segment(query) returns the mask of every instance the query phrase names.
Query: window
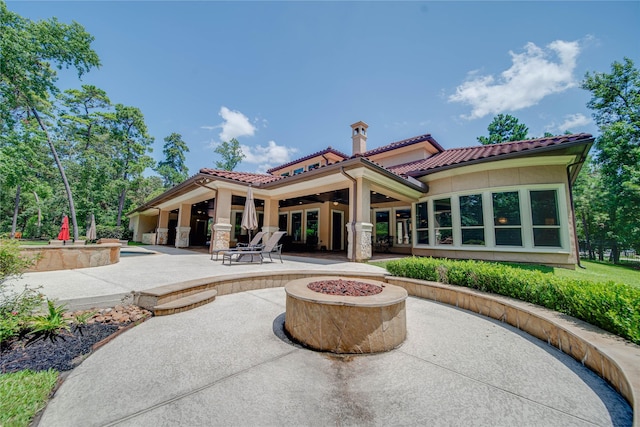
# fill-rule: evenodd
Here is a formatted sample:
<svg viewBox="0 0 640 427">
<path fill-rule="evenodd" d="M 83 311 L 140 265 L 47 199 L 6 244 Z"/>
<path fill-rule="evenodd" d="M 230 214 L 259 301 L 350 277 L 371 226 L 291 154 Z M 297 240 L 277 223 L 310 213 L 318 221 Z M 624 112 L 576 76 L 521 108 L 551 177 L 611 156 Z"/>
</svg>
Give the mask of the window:
<svg viewBox="0 0 640 427">
<path fill-rule="evenodd" d="M 434 223 L 436 240 L 435 241 L 437 245 L 453 245 L 453 239 L 452 217 L 451 204 L 451 198 L 446 198 L 442 199 L 434 200 Z"/>
<path fill-rule="evenodd" d="M 298 168 L 293 171 L 293 175 L 295 175 L 300 174 L 304 172 L 304 168 Z"/>
<path fill-rule="evenodd" d="M 459 198 L 460 206 L 460 216 L 462 241 L 462 245 L 485 245 L 482 194 L 474 195 L 462 196 Z"/>
<path fill-rule="evenodd" d="M 543 191 L 530 191 L 531 212 L 532 218 L 534 246 L 561 247 L 560 238 L 560 231 L 556 190 L 545 190 Z"/>
<path fill-rule="evenodd" d="M 282 175 L 280 176 L 286 177 L 290 176 L 290 173 L 289 172 L 285 172 L 280 174 Z"/>
<path fill-rule="evenodd" d="M 421 244 L 429 244 L 429 234 L 428 211 L 427 202 L 416 203 L 416 243 Z"/>
<path fill-rule="evenodd" d="M 396 209 L 395 213 L 396 215 L 396 240 L 397 244 L 411 244 L 411 209 Z"/>
<path fill-rule="evenodd" d="M 291 212 L 291 233 L 293 241 L 301 241 L 302 237 L 302 212 Z"/>
<path fill-rule="evenodd" d="M 307 167 L 307 170 L 310 171 L 316 169 L 317 169 L 321 166 L 320 165 L 319 163 L 314 163 L 316 164 L 312 164 Z"/>
<path fill-rule="evenodd" d="M 390 233 L 390 214 L 388 210 L 383 211 L 377 211 L 375 214 L 375 235 L 378 242 L 380 239 L 388 237 Z"/>
<path fill-rule="evenodd" d="M 492 193 L 495 234 L 495 241 L 497 246 L 522 246 L 522 238 L 520 212 L 519 192 L 512 192 Z"/>
<path fill-rule="evenodd" d="M 310 239 L 312 244 L 314 239 L 317 244 L 318 234 L 318 220 L 319 210 L 308 210 L 304 213 L 306 213 L 306 222 L 305 226 L 306 232 L 306 237 L 305 241 L 309 244 Z"/>
<path fill-rule="evenodd" d="M 288 213 L 280 213 L 279 216 L 279 220 L 278 227 L 280 231 L 288 231 Z"/>
</svg>

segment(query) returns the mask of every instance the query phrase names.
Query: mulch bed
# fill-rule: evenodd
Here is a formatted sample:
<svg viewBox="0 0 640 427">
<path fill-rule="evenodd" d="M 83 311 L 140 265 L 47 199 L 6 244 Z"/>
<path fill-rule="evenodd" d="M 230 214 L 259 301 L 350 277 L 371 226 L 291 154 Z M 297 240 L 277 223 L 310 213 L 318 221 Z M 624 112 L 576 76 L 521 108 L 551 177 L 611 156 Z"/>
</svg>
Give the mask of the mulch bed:
<svg viewBox="0 0 640 427">
<path fill-rule="evenodd" d="M 3 347 L 0 353 L 0 373 L 8 373 L 28 369 L 35 371 L 46 370 L 52 368 L 61 372 L 72 370 L 78 365 L 100 344 L 110 337 L 115 336 L 129 326 L 144 320 L 150 316 L 150 312 L 135 306 L 119 306 L 112 309 L 99 309 L 90 321 L 80 329 L 73 328 L 69 331 L 64 331 L 53 341 L 46 339 L 27 344 L 28 338 L 14 339 L 7 343 L 3 343 Z"/>
<path fill-rule="evenodd" d="M 312 282 L 307 285 L 308 288 L 316 292 L 330 295 L 353 296 L 368 296 L 377 294 L 382 292 L 383 287 L 372 284 L 362 282 L 353 280 L 336 279 L 334 280 L 327 280 Z"/>
</svg>

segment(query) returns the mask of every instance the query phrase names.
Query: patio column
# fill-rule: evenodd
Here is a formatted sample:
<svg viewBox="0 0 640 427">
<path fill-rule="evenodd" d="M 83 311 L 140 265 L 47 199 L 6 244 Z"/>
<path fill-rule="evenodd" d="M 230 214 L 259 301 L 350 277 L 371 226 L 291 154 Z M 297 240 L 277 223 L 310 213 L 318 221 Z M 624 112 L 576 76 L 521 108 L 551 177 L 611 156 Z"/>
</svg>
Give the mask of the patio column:
<svg viewBox="0 0 640 427">
<path fill-rule="evenodd" d="M 373 224 L 371 223 L 370 200 L 370 183 L 359 176 L 356 180 L 356 189 L 355 194 L 350 188 L 349 201 L 349 216 L 350 220 L 347 225 L 348 241 L 348 254 L 352 257 L 355 245 L 355 262 L 363 262 L 369 260 L 372 255 L 371 240 Z M 356 205 L 354 218 L 354 205 Z"/>
<path fill-rule="evenodd" d="M 229 249 L 230 233 L 232 226 L 230 222 L 232 198 L 231 190 L 223 188 L 219 188 L 217 194 L 215 202 L 215 213 L 213 229 L 212 248 L 214 250 Z"/>
<path fill-rule="evenodd" d="M 170 211 L 160 210 L 159 215 L 159 219 L 156 238 L 156 244 L 161 245 L 167 245 L 168 239 L 168 233 L 169 229 L 168 227 L 169 217 Z"/>
<path fill-rule="evenodd" d="M 278 223 L 279 225 L 279 211 L 278 200 L 266 199 L 264 201 L 264 221 L 262 231 L 266 233 L 263 238 L 263 241 L 265 241 L 275 232 L 279 230 Z"/>
<path fill-rule="evenodd" d="M 191 203 L 187 204 L 181 204 L 178 215 L 178 222 L 176 230 L 175 248 L 185 247 L 189 247 L 189 234 L 191 229 L 190 225 L 191 213 Z"/>
</svg>

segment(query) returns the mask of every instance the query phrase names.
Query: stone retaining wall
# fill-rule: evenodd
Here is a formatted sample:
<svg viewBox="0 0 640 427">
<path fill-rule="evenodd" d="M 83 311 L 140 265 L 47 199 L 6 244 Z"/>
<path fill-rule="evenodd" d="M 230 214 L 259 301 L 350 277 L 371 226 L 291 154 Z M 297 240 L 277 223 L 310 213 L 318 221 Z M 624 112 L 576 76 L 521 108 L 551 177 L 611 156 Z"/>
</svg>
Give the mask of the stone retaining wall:
<svg viewBox="0 0 640 427">
<path fill-rule="evenodd" d="M 27 272 L 34 272 L 61 270 L 94 267 L 108 265 L 119 262 L 121 245 L 118 243 L 107 243 L 98 245 L 86 245 L 26 246 L 20 246 L 20 252 L 25 256 L 36 259 L 34 264 Z"/>
</svg>

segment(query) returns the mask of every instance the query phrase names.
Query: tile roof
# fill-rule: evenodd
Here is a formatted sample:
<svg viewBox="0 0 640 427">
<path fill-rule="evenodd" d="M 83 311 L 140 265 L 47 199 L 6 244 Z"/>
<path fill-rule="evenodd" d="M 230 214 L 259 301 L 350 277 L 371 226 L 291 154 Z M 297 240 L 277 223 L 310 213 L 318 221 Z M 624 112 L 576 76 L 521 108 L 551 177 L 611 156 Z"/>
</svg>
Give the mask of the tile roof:
<svg viewBox="0 0 640 427">
<path fill-rule="evenodd" d="M 329 153 L 331 153 L 341 157 L 346 160 L 349 156 L 339 151 L 334 149 L 330 146 L 325 149 L 315 153 L 306 156 L 281 165 L 275 167 L 268 170 L 267 169 L 267 173 L 271 173 L 274 171 L 305 161 L 314 157 Z"/>
<path fill-rule="evenodd" d="M 586 140 L 592 138 L 592 135 L 584 133 L 576 134 L 502 143 L 489 145 L 484 145 L 462 148 L 449 149 L 427 158 L 399 165 L 387 167 L 389 170 L 402 175 L 419 176 L 427 174 L 422 172 L 432 171 L 442 168 L 475 161 L 480 161 L 492 158 L 513 155 L 517 153 L 528 152 L 533 152 L 551 147 L 558 146 L 572 142 Z"/>
<path fill-rule="evenodd" d="M 228 179 L 251 184 L 263 184 L 281 179 L 283 177 L 267 174 L 263 174 L 243 172 L 221 170 L 205 168 L 200 169 L 200 173 Z"/>
<path fill-rule="evenodd" d="M 395 142 L 390 144 L 367 151 L 360 156 L 366 157 L 375 155 L 384 152 L 389 151 L 411 145 L 425 141 L 429 141 L 439 152 L 444 151 L 444 148 L 441 147 L 430 134 L 422 135 Z"/>
</svg>

